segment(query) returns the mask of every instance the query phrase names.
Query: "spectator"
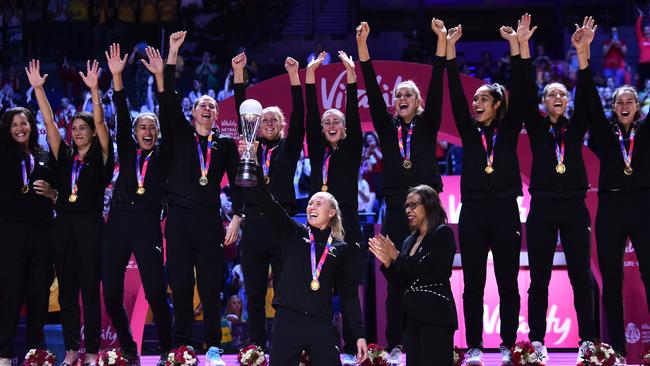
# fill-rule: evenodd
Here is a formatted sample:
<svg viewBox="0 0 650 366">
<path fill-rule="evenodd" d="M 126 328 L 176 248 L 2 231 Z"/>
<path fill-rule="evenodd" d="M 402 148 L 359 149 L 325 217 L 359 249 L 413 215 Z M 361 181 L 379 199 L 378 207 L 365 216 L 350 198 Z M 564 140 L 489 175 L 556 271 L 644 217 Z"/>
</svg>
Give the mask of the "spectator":
<svg viewBox="0 0 650 366">
<path fill-rule="evenodd" d="M 365 132 L 364 139 L 364 146 L 362 154 L 362 165 L 368 166 L 367 167 L 366 173 L 379 173 L 383 171 L 382 162 L 383 156 L 379 147 L 379 141 L 375 131 Z"/>
<path fill-rule="evenodd" d="M 224 317 L 232 324 L 242 322 L 246 322 L 247 320 L 243 311 L 243 306 L 242 299 L 237 295 L 233 295 L 228 299 Z"/>
<path fill-rule="evenodd" d="M 488 79 L 492 81 L 497 79 L 499 72 L 497 65 L 493 60 L 492 52 L 488 51 L 482 51 L 481 62 L 478 68 L 476 73 L 476 77 L 484 80 Z"/>
<path fill-rule="evenodd" d="M 233 81 L 233 71 L 231 70 L 226 77 L 223 89 L 219 91 L 217 97 L 217 101 L 220 102 L 226 99 L 234 94 L 234 90 L 232 89 Z"/>
<path fill-rule="evenodd" d="M 192 104 L 191 100 L 187 97 L 184 97 L 182 101 L 182 110 L 183 114 L 188 122 L 192 122 Z"/>
<path fill-rule="evenodd" d="M 217 77 L 218 67 L 216 63 L 211 62 L 210 53 L 206 51 L 203 53 L 202 62 L 197 66 L 195 70 L 195 74 L 198 79 L 207 89 L 216 89 L 218 86 L 218 82 Z"/>
<path fill-rule="evenodd" d="M 639 8 L 639 15 L 636 22 L 636 33 L 639 50 L 638 79 L 638 83 L 639 87 L 645 85 L 646 80 L 650 78 L 650 26 L 648 25 L 643 26 L 643 13 Z"/>
<path fill-rule="evenodd" d="M 193 82 L 193 89 L 188 95 L 189 98 L 192 104 L 204 94 L 202 90 L 202 85 L 200 81 L 195 79 Z"/>
<path fill-rule="evenodd" d="M 22 61 L 23 27 L 23 10 L 17 7 L 16 0 L 9 0 L 9 6 L 3 9 L 3 17 L 6 29 L 6 41 L 5 46 L 8 47 L 10 58 L 10 62 L 12 65 Z M 17 92 L 19 90 L 13 89 Z"/>
<path fill-rule="evenodd" d="M 462 52 L 458 52 L 456 57 L 459 71 L 460 73 L 469 74 L 470 74 L 470 70 L 466 63 L 465 54 Z"/>
<path fill-rule="evenodd" d="M 617 86 L 622 85 L 625 79 L 625 55 L 627 51 L 627 48 L 624 42 L 619 38 L 618 29 L 615 27 L 611 27 L 610 39 L 604 42 L 603 47 L 604 60 L 603 69 L 603 75 L 606 77 L 614 77 Z"/>
<path fill-rule="evenodd" d="M 324 45 L 322 41 L 317 41 L 314 46 L 314 50 L 307 58 L 307 64 L 308 64 L 318 57 L 318 56 L 321 52 L 325 51 Z M 329 53 L 327 53 L 322 65 L 326 65 L 330 63 L 331 62 L 331 58 Z"/>
</svg>

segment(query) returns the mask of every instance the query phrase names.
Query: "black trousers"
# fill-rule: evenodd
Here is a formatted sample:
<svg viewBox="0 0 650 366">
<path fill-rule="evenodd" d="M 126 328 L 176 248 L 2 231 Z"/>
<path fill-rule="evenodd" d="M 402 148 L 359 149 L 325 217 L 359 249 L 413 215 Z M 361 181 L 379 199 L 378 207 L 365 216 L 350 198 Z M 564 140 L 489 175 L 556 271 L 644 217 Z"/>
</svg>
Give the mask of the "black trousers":
<svg viewBox="0 0 650 366">
<path fill-rule="evenodd" d="M 163 246 L 159 212 L 152 210 L 127 211 L 113 209 L 109 217 L 104 234 L 102 252 L 102 286 L 106 310 L 115 328 L 122 349 L 126 349 L 135 352 L 136 345 L 131 333 L 129 320 L 123 304 L 124 282 L 126 268 L 133 253 L 137 262 L 138 268 L 146 299 L 151 307 L 156 325 L 159 343 L 161 350 L 168 350 L 172 347 L 171 328 L 171 315 L 167 300 L 167 286 L 164 279 L 163 260 Z"/>
<path fill-rule="evenodd" d="M 362 280 L 363 268 L 364 263 L 363 260 L 365 251 L 361 247 L 361 232 L 357 207 L 340 206 L 342 213 L 343 226 L 345 233 L 345 241 L 350 249 L 351 256 L 355 262 L 357 270 L 355 274 L 357 278 L 357 283 L 360 284 Z M 342 334 L 344 342 L 344 352 L 350 354 L 357 354 L 356 340 L 353 335 L 352 329 L 344 313 L 343 315 Z"/>
<path fill-rule="evenodd" d="M 312 366 L 324 366 L 341 365 L 339 349 L 337 347 L 337 333 L 332 321 L 313 317 L 292 310 L 278 307 L 274 323 L 270 356 L 274 366 L 293 366 L 298 365 L 301 353 L 304 349 L 308 353 Z"/>
<path fill-rule="evenodd" d="M 454 328 L 447 326 L 426 324 L 406 318 L 405 337 L 407 352 L 407 362 L 408 366 L 423 366 L 428 365 L 453 366 L 453 344 Z"/>
<path fill-rule="evenodd" d="M 553 258 L 556 248 L 559 233 L 567 264 L 567 268 L 574 295 L 574 305 L 577 317 L 580 341 L 593 341 L 596 336 L 594 313 L 594 285 L 591 267 L 591 223 L 589 214 L 583 198 L 560 199 L 532 198 L 526 225 L 527 233 L 527 244 L 531 282 L 529 290 L 528 305 L 530 330 L 529 337 L 530 341 L 539 341 L 543 343 L 546 332 L 546 317 L 548 306 L 548 290 L 553 264 Z"/>
<path fill-rule="evenodd" d="M 516 198 L 504 198 L 502 199 L 468 200 L 463 202 L 459 220 L 459 241 L 464 279 L 464 291 L 463 295 L 466 332 L 466 340 L 469 348 L 481 348 L 483 327 L 483 301 L 488 253 L 491 249 L 493 255 L 495 275 L 499 291 L 501 324 L 500 333 L 503 345 L 509 347 L 515 344 L 520 306 L 520 299 L 518 288 L 519 259 L 521 247 L 521 225 Z"/>
<path fill-rule="evenodd" d="M 276 290 L 282 270 L 281 242 L 273 233 L 273 228 L 269 221 L 262 214 L 247 214 L 243 222 L 242 237 L 239 244 L 240 256 L 245 282 L 245 287 L 247 302 L 248 319 L 251 342 L 264 348 L 267 341 L 266 326 L 265 299 L 268 287 L 269 267 L 271 265 L 274 291 Z"/>
<path fill-rule="evenodd" d="M 100 212 L 79 214 L 63 214 L 56 217 L 52 233 L 53 237 L 55 266 L 59 287 L 59 301 L 61 309 L 61 319 L 66 350 L 79 350 L 80 344 L 80 318 L 79 291 L 82 299 L 84 322 L 84 336 L 86 353 L 98 353 L 100 344 L 101 320 L 100 293 L 101 261 L 101 244 L 104 220 Z"/>
<path fill-rule="evenodd" d="M 220 293 L 223 285 L 224 267 L 224 251 L 223 244 L 225 234 L 221 218 L 218 213 L 202 212 L 173 205 L 169 210 L 165 231 L 167 247 L 167 267 L 172 293 L 175 319 L 174 328 L 174 337 L 177 344 L 192 345 L 192 333 L 194 320 L 193 299 L 195 280 L 194 270 L 196 269 L 196 282 L 200 298 L 203 306 L 204 340 L 207 346 L 220 346 L 221 338 L 221 329 L 220 325 L 221 311 Z"/>
<path fill-rule="evenodd" d="M 606 319 L 608 333 L 611 339 L 612 348 L 625 355 L 626 351 L 626 341 L 624 331 L 624 313 L 622 292 L 623 282 L 623 264 L 624 252 L 628 237 L 633 244 L 636 256 L 639 263 L 639 269 L 645 289 L 646 302 L 650 305 L 650 195 L 632 195 L 624 193 L 600 195 L 596 219 L 596 233 L 598 261 L 603 281 L 603 294 L 602 298 Z"/>
<path fill-rule="evenodd" d="M 43 327 L 47 320 L 48 315 L 49 289 L 53 279 L 53 263 L 51 257 L 51 244 L 49 227 L 10 221 L 0 222 L 0 275 L 0 358 L 12 358 L 13 354 L 17 328 L 23 303 L 27 305 L 27 349 L 44 348 L 44 338 Z"/>
<path fill-rule="evenodd" d="M 387 287 L 386 310 L 386 336 L 389 350 L 397 346 L 402 344 L 403 329 L 403 320 L 404 304 L 403 299 L 405 290 L 401 284 L 389 280 Z M 383 233 L 388 236 L 396 246 L 399 251 L 405 239 L 410 235 L 410 231 L 407 218 L 403 207 L 406 197 L 406 191 L 404 194 L 386 198 L 386 213 L 382 227 Z"/>
</svg>

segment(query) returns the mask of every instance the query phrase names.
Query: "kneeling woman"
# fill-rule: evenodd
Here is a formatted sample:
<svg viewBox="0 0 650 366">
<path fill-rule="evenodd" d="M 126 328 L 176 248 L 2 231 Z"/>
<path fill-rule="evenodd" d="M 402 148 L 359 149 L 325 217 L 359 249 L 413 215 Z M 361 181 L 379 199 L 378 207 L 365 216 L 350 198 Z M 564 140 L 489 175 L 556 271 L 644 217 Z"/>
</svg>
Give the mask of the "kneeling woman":
<svg viewBox="0 0 650 366">
<path fill-rule="evenodd" d="M 334 196 L 326 192 L 315 193 L 310 199 L 307 208 L 307 217 L 308 225 L 302 225 L 291 218 L 279 203 L 274 200 L 266 184 L 261 184 L 256 187 L 244 190 L 245 194 L 254 196 L 265 216 L 272 221 L 272 226 L 276 231 L 273 236 L 281 239 L 282 247 L 283 269 L 273 304 L 277 311 L 273 331 L 270 355 L 274 366 L 295 366 L 298 362 L 302 350 L 306 350 L 314 366 L 340 365 L 340 356 L 337 348 L 338 340 L 332 322 L 332 292 L 337 287 L 342 302 L 344 314 L 349 320 L 357 347 L 357 362 L 361 363 L 367 358 L 367 348 L 362 320 L 355 275 L 355 264 L 349 247 L 343 240 L 344 234 L 339 206 Z M 260 183 L 262 179 L 261 169 L 257 168 Z"/>
<path fill-rule="evenodd" d="M 400 283 L 406 289 L 404 297 L 405 311 L 405 339 L 408 352 L 408 366 L 429 364 L 431 355 L 436 355 L 436 365 L 453 365 L 453 336 L 457 326 L 457 317 L 455 304 L 449 283 L 456 246 L 453 232 L 447 224 L 447 217 L 438 195 L 430 186 L 420 185 L 410 189 L 403 207 L 412 233 L 404 242 L 400 253 L 389 238 L 380 234 L 369 240 L 369 249 L 382 264 L 381 271 L 389 278 Z"/>
</svg>

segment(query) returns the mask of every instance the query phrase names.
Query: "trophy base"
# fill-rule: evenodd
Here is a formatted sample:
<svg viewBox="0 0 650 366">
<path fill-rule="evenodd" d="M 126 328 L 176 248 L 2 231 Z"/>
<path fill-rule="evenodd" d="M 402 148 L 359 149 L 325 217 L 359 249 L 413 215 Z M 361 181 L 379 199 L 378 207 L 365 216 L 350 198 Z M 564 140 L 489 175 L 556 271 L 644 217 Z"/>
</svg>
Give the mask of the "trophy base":
<svg viewBox="0 0 650 366">
<path fill-rule="evenodd" d="M 239 164 L 235 182 L 236 185 L 243 187 L 254 187 L 258 185 L 257 173 L 257 169 L 256 165 L 254 161 L 250 159 L 242 159 Z"/>
</svg>

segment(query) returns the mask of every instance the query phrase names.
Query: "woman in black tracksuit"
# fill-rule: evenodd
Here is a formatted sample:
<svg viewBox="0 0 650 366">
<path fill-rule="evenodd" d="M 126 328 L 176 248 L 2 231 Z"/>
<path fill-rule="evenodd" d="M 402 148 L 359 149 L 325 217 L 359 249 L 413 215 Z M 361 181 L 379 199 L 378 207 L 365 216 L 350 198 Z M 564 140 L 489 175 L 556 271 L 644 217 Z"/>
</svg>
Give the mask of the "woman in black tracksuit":
<svg viewBox="0 0 650 366">
<path fill-rule="evenodd" d="M 282 248 L 283 269 L 273 303 L 276 310 L 270 356 L 275 366 L 292 366 L 297 365 L 303 349 L 307 352 L 314 366 L 340 365 L 337 334 L 332 322 L 332 297 L 335 287 L 341 297 L 344 317 L 348 318 L 356 346 L 357 361 L 362 364 L 368 354 L 358 295 L 355 262 L 348 245 L 343 240 L 344 232 L 341 222 L 341 213 L 336 200 L 329 192 L 319 192 L 311 197 L 307 209 L 307 226 L 300 224 L 291 218 L 281 205 L 273 199 L 266 185 L 261 184 L 256 187 L 245 189 L 245 195 L 258 202 L 263 213 L 272 222 L 273 234 L 281 239 Z M 258 178 L 263 179 L 262 169 L 258 167 Z"/>
<path fill-rule="evenodd" d="M 357 87 L 354 62 L 343 52 L 339 50 L 339 57 L 345 67 L 347 75 L 346 102 L 345 115 L 337 109 L 329 109 L 321 115 L 319 111 L 314 73 L 324 58 L 323 53 L 308 65 L 306 73 L 307 135 L 309 154 L 312 170 L 310 184 L 310 195 L 323 191 L 329 192 L 336 198 L 340 205 L 346 242 L 352 259 L 355 264 L 357 284 L 361 281 L 361 252 L 360 248 L 361 234 L 358 213 L 358 187 L 357 180 L 351 177 L 358 177 L 359 173 L 363 145 L 361 125 L 358 109 Z M 353 336 L 350 322 L 344 316 L 343 321 L 344 354 L 356 354 L 356 340 Z"/>
<path fill-rule="evenodd" d="M 431 365 L 431 356 L 435 354 L 435 365 L 453 365 L 453 336 L 457 326 L 457 317 L 455 303 L 449 281 L 451 276 L 456 247 L 453 231 L 446 225 L 447 217 L 436 192 L 428 185 L 420 185 L 411 189 L 403 206 L 413 233 L 403 243 L 401 251 L 397 250 L 391 240 L 379 234 L 369 241 L 370 250 L 382 263 L 381 270 L 391 280 L 401 282 L 405 289 L 405 338 L 408 349 L 408 366 Z"/>
<path fill-rule="evenodd" d="M 435 155 L 437 135 L 441 123 L 442 101 L 442 80 L 446 40 L 444 22 L 433 18 L 431 27 L 437 36 L 437 47 L 425 105 L 423 109 L 419 88 L 410 80 L 396 86 L 393 97 L 396 114 L 392 115 L 386 111 L 387 106 L 383 99 L 370 58 L 366 42 L 370 30 L 367 23 L 363 22 L 357 29 L 357 42 L 360 62 L 365 82 L 373 125 L 379 137 L 384 169 L 383 180 L 383 188 L 386 204 L 386 215 L 382 230 L 398 246 L 398 250 L 409 234 L 409 227 L 402 207 L 409 188 L 421 184 L 429 185 L 437 192 L 442 192 L 442 183 Z M 401 319 L 404 289 L 400 288 L 400 284 L 389 280 L 386 303 L 387 317 L 387 326 L 386 333 L 389 350 L 401 344 L 402 332 Z"/>
<path fill-rule="evenodd" d="M 47 152 L 38 144 L 38 131 L 34 114 L 28 109 L 18 107 L 7 110 L 3 115 L 0 124 L 0 169 L 3 173 L 3 177 L 0 181 L 0 235 L 3 239 L 0 256 L 0 364 L 9 364 L 13 354 L 17 328 L 23 303 L 27 305 L 27 334 L 26 345 L 28 349 L 44 348 L 44 340 L 43 327 L 48 317 L 49 290 L 53 277 L 53 268 L 50 232 L 53 216 L 53 201 L 57 194 L 51 187 L 53 179 Z"/>
<path fill-rule="evenodd" d="M 169 126 L 169 141 L 172 157 L 166 189 L 169 208 L 165 230 L 168 274 L 173 296 L 175 321 L 174 328 L 174 340 L 179 344 L 191 345 L 194 318 L 193 299 L 196 267 L 196 281 L 204 313 L 204 341 L 208 348 L 219 348 L 221 340 L 220 316 L 221 311 L 220 295 L 224 272 L 224 246 L 234 243 L 237 239 L 241 215 L 240 190 L 231 183 L 234 217 L 225 233 L 220 214 L 221 201 L 220 196 L 222 179 L 226 173 L 229 181 L 234 183 L 239 159 L 237 147 L 232 139 L 212 129 L 218 116 L 216 100 L 206 95 L 200 97 L 195 103 L 193 110 L 194 127 L 189 124 L 182 115 L 181 105 L 174 90 L 174 79 L 176 58 L 186 32 L 176 32 L 170 36 L 170 50 L 164 73 L 164 91 L 161 95 L 160 112 L 161 124 Z"/>
<path fill-rule="evenodd" d="M 585 109 L 591 112 L 588 117 L 591 123 L 590 128 L 589 148 L 593 150 L 600 160 L 600 169 L 598 187 L 598 206 L 595 224 L 598 260 L 603 282 L 603 302 L 608 333 L 613 347 L 619 357 L 626 357 L 626 341 L 624 327 L 624 313 L 622 292 L 623 282 L 623 257 L 628 238 L 632 242 L 639 265 L 639 269 L 645 288 L 645 296 L 650 307 L 650 249 L 647 244 L 650 240 L 650 158 L 650 131 L 647 118 L 640 121 L 638 97 L 634 88 L 629 86 L 622 86 L 614 92 L 614 117 L 609 121 L 605 117 L 590 67 L 586 66 L 578 72 L 578 82 L 585 84 L 587 102 Z M 588 53 L 590 44 L 585 44 L 582 51 Z"/>
<path fill-rule="evenodd" d="M 292 108 L 288 134 L 284 135 L 285 120 L 281 110 L 277 107 L 267 107 L 262 112 L 257 140 L 261 146 L 257 152 L 257 160 L 261 162 L 264 175 L 259 184 L 267 184 L 274 198 L 291 215 L 295 214 L 296 201 L 293 180 L 297 161 L 301 153 L 305 133 L 304 120 L 304 105 L 298 72 L 299 64 L 293 59 L 288 57 L 285 63 L 291 86 Z M 262 214 L 258 202 L 246 200 L 243 209 L 242 236 L 239 245 L 246 286 L 247 306 L 251 343 L 265 347 L 268 339 L 266 332 L 265 299 L 267 291 L 270 264 L 274 279 L 273 284 L 275 293 L 282 271 L 281 244 L 280 239 L 269 234 L 273 232 L 270 220 Z M 243 81 L 246 55 L 242 52 L 233 59 L 235 101 L 238 115 L 240 106 L 246 99 L 246 93 Z"/>
<path fill-rule="evenodd" d="M 485 84 L 475 92 L 473 106 L 474 116 L 470 115 L 455 57 L 455 45 L 463 32 L 460 26 L 449 31 L 447 46 L 447 65 L 450 97 L 456 125 L 462 141 L 464 154 L 461 181 L 462 206 L 459 222 L 459 240 L 464 276 L 464 292 L 463 296 L 467 343 L 469 348 L 468 358 L 474 364 L 480 363 L 482 351 L 483 313 L 483 297 L 486 278 L 486 264 L 489 250 L 493 252 L 495 273 L 499 291 L 501 320 L 502 358 L 509 363 L 509 348 L 515 343 L 520 305 L 517 280 L 521 245 L 521 226 L 516 197 L 523 195 L 516 148 L 522 123 L 521 110 L 522 100 L 519 48 L 511 44 L 512 84 L 510 107 L 508 110 L 505 88 L 498 84 Z"/>
<path fill-rule="evenodd" d="M 591 271 L 591 219 L 584 200 L 589 186 L 582 153 L 587 125 L 586 110 L 588 106 L 584 102 L 585 85 L 579 80 L 576 91 L 575 112 L 569 121 L 564 115 L 569 95 L 565 85 L 558 83 L 547 84 L 544 90 L 543 101 L 547 114 L 544 118 L 539 113 L 537 92 L 527 39 L 523 39 L 528 27 L 517 30 L 522 60 L 525 98 L 526 130 L 529 137 L 533 156 L 529 191 L 531 195 L 530 211 L 526 221 L 528 254 L 531 280 L 528 302 L 530 332 L 529 339 L 546 359 L 548 355 L 543 345 L 546 332 L 546 317 L 548 306 L 548 290 L 559 233 L 567 264 L 568 273 L 574 294 L 574 304 L 578 321 L 580 341 L 593 341 L 596 336 L 594 317 L 593 275 Z M 524 19 L 528 25 L 530 16 L 525 14 Z"/>
<path fill-rule="evenodd" d="M 56 203 L 57 214 L 52 232 L 55 268 L 60 290 L 59 297 L 66 355 L 61 365 L 71 365 L 76 361 L 81 339 L 79 297 L 80 291 L 83 303 L 85 356 L 83 364 L 94 365 L 100 344 L 101 321 L 100 290 L 101 241 L 104 222 L 102 213 L 105 187 L 111 182 L 113 171 L 113 146 L 104 119 L 98 84 L 99 63 L 95 61 L 87 64 L 87 73 L 82 78 L 91 91 L 93 104 L 93 114 L 82 112 L 76 114 L 72 122 L 72 147 L 68 145 L 61 139 L 43 89 L 44 78 L 39 73 L 38 61 L 32 61 L 28 73 L 30 84 L 34 87 L 40 108 L 43 112 L 54 170 L 56 187 L 60 193 Z"/>
<path fill-rule="evenodd" d="M 117 334 L 122 352 L 132 365 L 139 365 L 136 344 L 131 334 L 128 318 L 123 304 L 124 278 L 126 267 L 133 252 L 135 257 L 147 300 L 152 309 L 157 328 L 161 354 L 165 357 L 172 346 L 171 331 L 171 316 L 168 304 L 163 266 L 162 233 L 160 223 L 161 201 L 166 173 L 169 169 L 170 157 L 168 144 L 156 145 L 159 131 L 158 118 L 152 113 L 141 113 L 132 124 L 121 75 L 125 63 L 120 57 L 120 46 L 113 44 L 107 59 L 109 68 L 113 76 L 114 99 L 117 111 L 117 143 L 120 173 L 115 185 L 111 203 L 111 210 L 104 233 L 102 252 L 102 284 L 105 306 Z M 144 64 L 154 72 L 159 93 L 163 91 L 163 61 L 157 50 L 148 47 L 149 64 Z M 161 125 L 163 137 L 170 135 L 166 125 Z"/>
</svg>

